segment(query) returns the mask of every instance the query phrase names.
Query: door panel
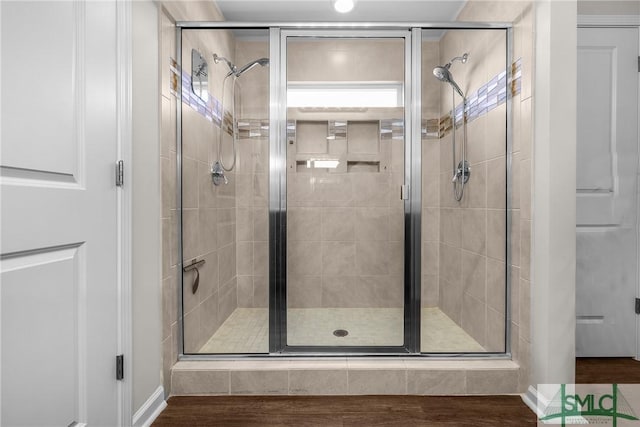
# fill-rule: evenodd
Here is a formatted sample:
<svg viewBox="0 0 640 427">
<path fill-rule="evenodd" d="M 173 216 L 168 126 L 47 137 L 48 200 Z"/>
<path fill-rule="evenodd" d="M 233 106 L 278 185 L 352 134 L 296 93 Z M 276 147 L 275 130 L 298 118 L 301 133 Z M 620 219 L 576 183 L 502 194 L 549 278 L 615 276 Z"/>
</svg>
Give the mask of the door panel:
<svg viewBox="0 0 640 427">
<path fill-rule="evenodd" d="M 0 286 L 2 338 L 1 379 L 1 424 L 6 425 L 68 425 L 73 422 L 95 425 L 117 425 L 117 383 L 115 379 L 117 286 L 116 253 L 116 192 L 113 166 L 116 159 L 116 2 L 57 1 L 53 2 L 2 2 L 2 147 L 0 167 L 2 190 L 2 253 Z"/>
<path fill-rule="evenodd" d="M 74 58 L 78 51 L 75 35 L 80 30 L 75 19 L 78 9 L 72 1 L 30 3 L 23 5 L 4 5 L 2 33 L 2 56 L 11 59 L 9 66 L 3 61 L 2 79 L 3 100 L 10 100 L 10 108 L 3 108 L 3 134 L 13 135 L 12 149 L 3 151 L 3 165 L 32 171 L 47 172 L 63 176 L 73 176 L 77 169 L 76 153 L 78 141 L 74 126 L 74 97 L 78 93 L 74 90 L 74 74 L 77 70 Z M 52 101 L 39 103 L 43 97 Z M 33 126 L 36 116 L 40 125 Z M 36 31 L 24 31 L 25 26 Z"/>
<path fill-rule="evenodd" d="M 25 402 L 37 403 L 38 407 L 28 418 L 30 424 L 45 425 L 68 425 L 70 421 L 77 419 L 77 410 L 81 405 L 79 401 L 80 389 L 86 388 L 86 378 L 81 371 L 79 362 L 86 350 L 85 323 L 80 308 L 86 306 L 86 289 L 80 279 L 82 270 L 86 268 L 84 252 L 77 247 L 70 247 L 2 260 L 2 364 L 11 369 L 3 369 L 2 376 L 3 384 L 11 385 L 8 390 L 3 390 L 3 420 L 7 420 L 9 425 L 26 415 L 16 411 L 24 409 Z M 43 354 L 47 359 L 47 363 L 42 363 Z"/>
<path fill-rule="evenodd" d="M 287 346 L 352 347 L 402 346 L 404 342 L 405 300 L 404 251 L 404 202 L 400 196 L 400 189 L 405 180 L 405 38 L 296 37 L 286 37 L 287 118 Z"/>
<path fill-rule="evenodd" d="M 631 356 L 635 354 L 635 325 L 634 300 L 637 284 L 637 199 L 638 145 L 638 29 L 589 29 L 583 28 L 578 31 L 578 45 L 577 190 L 576 354 L 580 356 Z"/>
</svg>

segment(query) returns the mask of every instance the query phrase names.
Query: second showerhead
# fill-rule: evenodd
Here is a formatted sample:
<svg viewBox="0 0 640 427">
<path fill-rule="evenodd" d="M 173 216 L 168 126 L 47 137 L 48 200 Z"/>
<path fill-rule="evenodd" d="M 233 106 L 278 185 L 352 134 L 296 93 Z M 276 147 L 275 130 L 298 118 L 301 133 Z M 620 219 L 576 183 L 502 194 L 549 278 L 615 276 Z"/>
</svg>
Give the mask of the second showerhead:
<svg viewBox="0 0 640 427">
<path fill-rule="evenodd" d="M 230 70 L 226 77 L 233 75 L 236 77 L 240 77 L 244 73 L 257 65 L 264 67 L 269 65 L 269 58 L 261 58 L 250 62 L 245 65 L 239 69 L 230 61 L 226 58 L 219 56 L 214 53 L 213 58 L 215 63 L 224 62 L 226 63 Z"/>
</svg>

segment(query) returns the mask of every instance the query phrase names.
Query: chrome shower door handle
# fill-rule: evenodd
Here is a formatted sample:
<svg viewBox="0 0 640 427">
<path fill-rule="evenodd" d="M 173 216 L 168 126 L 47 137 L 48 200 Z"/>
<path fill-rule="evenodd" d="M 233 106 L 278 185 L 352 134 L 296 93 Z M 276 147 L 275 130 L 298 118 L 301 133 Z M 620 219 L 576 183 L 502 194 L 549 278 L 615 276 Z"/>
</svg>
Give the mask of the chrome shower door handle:
<svg viewBox="0 0 640 427">
<path fill-rule="evenodd" d="M 194 295 L 197 291 L 199 286 L 199 282 L 200 276 L 198 267 L 200 267 L 205 264 L 205 260 L 203 259 L 199 261 L 195 259 L 193 259 L 191 263 L 187 266 L 183 267 L 183 272 L 188 272 L 192 270 L 195 270 L 195 275 L 196 273 L 195 279 L 192 285 L 192 292 Z"/>
<path fill-rule="evenodd" d="M 199 286 L 199 280 L 200 276 L 199 275 L 199 271 L 197 267 L 195 267 L 195 270 L 196 276 L 192 286 L 192 292 L 194 295 L 197 291 Z"/>
</svg>

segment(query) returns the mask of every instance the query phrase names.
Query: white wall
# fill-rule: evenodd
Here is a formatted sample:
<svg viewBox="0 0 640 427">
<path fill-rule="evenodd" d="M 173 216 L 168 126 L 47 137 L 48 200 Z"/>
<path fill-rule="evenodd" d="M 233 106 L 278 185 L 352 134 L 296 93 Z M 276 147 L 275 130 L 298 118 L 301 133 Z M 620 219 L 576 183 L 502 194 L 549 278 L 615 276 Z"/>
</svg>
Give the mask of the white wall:
<svg viewBox="0 0 640 427">
<path fill-rule="evenodd" d="M 533 203 L 533 284 L 531 294 L 532 325 L 531 360 L 532 364 L 531 385 L 547 383 L 573 383 L 575 371 L 575 187 L 576 155 L 576 119 L 577 9 L 575 1 L 540 0 L 536 2 L 535 44 L 534 127 Z"/>
<path fill-rule="evenodd" d="M 133 413 L 137 412 L 161 384 L 161 336 L 160 249 L 160 176 L 159 153 L 159 96 L 158 33 L 158 8 L 151 0 L 132 1 L 133 53 L 133 83 L 132 87 L 133 111 L 133 162 L 130 182 L 133 187 L 133 252 L 132 259 L 133 281 Z"/>
</svg>

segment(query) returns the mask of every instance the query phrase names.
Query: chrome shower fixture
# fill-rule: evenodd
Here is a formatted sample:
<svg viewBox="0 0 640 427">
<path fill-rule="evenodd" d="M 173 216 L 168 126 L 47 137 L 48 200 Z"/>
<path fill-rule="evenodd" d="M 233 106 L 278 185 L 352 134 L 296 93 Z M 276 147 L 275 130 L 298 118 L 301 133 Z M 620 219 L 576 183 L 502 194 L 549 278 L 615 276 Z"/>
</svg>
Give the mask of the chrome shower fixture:
<svg viewBox="0 0 640 427">
<path fill-rule="evenodd" d="M 466 99 L 466 98 L 463 92 L 453 78 L 450 68 L 453 62 L 458 61 L 464 64 L 467 62 L 469 54 L 465 53 L 461 56 L 459 56 L 452 59 L 446 64 L 443 66 L 436 66 L 433 70 L 433 75 L 439 80 L 450 84 L 462 98 Z"/>
<path fill-rule="evenodd" d="M 449 66 L 455 61 L 459 61 L 464 64 L 465 63 L 467 62 L 469 54 L 468 53 L 464 53 L 462 56 L 456 57 L 450 60 L 449 65 Z"/>
<path fill-rule="evenodd" d="M 253 68 L 254 66 L 259 65 L 264 67 L 269 65 L 269 58 L 261 58 L 250 62 L 239 69 L 238 69 L 236 65 L 229 61 L 227 58 L 219 56 L 214 53 L 213 55 L 214 63 L 225 62 L 230 70 L 226 77 L 233 75 L 237 78 L 247 71 Z"/>
<path fill-rule="evenodd" d="M 214 63 L 218 64 L 221 61 L 226 63 L 231 71 L 230 72 L 229 74 L 234 74 L 234 76 L 237 72 L 237 67 L 227 59 L 224 57 L 218 56 L 215 52 L 213 55 Z"/>
<path fill-rule="evenodd" d="M 452 88 L 452 111 L 451 115 L 452 121 L 452 128 L 453 174 L 452 180 L 454 197 L 457 201 L 461 201 L 464 193 L 464 188 L 470 176 L 470 169 L 469 164 L 466 158 L 467 138 L 466 108 L 467 104 L 466 96 L 454 79 L 450 69 L 453 62 L 458 61 L 464 64 L 467 62 L 469 54 L 465 53 L 461 56 L 455 57 L 443 66 L 436 66 L 433 70 L 433 75 L 439 80 L 449 84 Z M 458 162 L 456 158 L 456 118 L 455 95 L 456 91 L 462 97 L 463 101 L 462 111 L 463 117 L 462 116 L 463 139 L 461 146 L 461 160 Z"/>
<path fill-rule="evenodd" d="M 258 59 L 248 63 L 242 67 L 235 73 L 236 77 L 240 77 L 241 75 L 247 71 L 248 71 L 257 65 L 264 67 L 269 65 L 269 59 L 267 58 L 261 58 L 259 59 Z"/>
<path fill-rule="evenodd" d="M 224 78 L 222 84 L 222 92 L 221 101 L 223 114 L 224 116 L 225 106 L 226 83 L 229 77 L 233 77 L 232 80 L 231 94 L 232 106 L 231 111 L 232 121 L 231 130 L 233 159 L 230 165 L 225 164 L 222 155 L 222 150 L 224 130 L 225 126 L 221 124 L 219 129 L 219 142 L 217 145 L 217 161 L 212 164 L 211 171 L 213 183 L 219 185 L 224 182 L 224 184 L 228 184 L 228 179 L 224 176 L 224 172 L 233 170 L 235 166 L 237 157 L 237 125 L 236 121 L 237 117 L 236 110 L 236 83 L 238 78 L 243 74 L 258 65 L 265 67 L 269 65 L 269 58 L 259 58 L 248 63 L 239 69 L 238 67 L 229 60 L 214 53 L 213 55 L 214 63 L 224 62 L 230 70 Z"/>
</svg>

